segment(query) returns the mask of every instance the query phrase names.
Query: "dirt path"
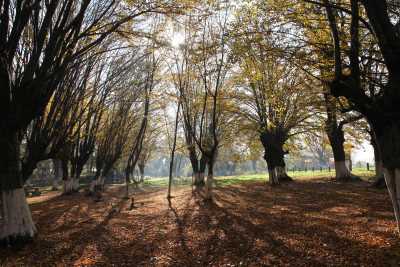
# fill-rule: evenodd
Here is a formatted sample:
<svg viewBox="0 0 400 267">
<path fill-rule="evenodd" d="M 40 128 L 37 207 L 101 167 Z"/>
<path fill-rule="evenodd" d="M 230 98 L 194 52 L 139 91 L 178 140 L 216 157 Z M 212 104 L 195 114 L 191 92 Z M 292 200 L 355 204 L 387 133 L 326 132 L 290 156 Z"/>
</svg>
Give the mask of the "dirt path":
<svg viewBox="0 0 400 267">
<path fill-rule="evenodd" d="M 395 222 L 386 191 L 369 188 L 365 183 L 340 184 L 326 180 L 314 180 L 289 184 L 274 188 L 256 182 L 217 188 L 214 203 L 205 203 L 191 193 L 191 188 L 185 187 L 175 188 L 171 207 L 165 199 L 166 193 L 164 188 L 147 188 L 135 194 L 136 208 L 129 210 L 130 202 L 122 199 L 123 187 L 110 188 L 102 202 L 96 202 L 82 195 L 60 196 L 37 203 L 32 204 L 33 215 L 40 232 L 35 242 L 17 252 L 7 249 L 0 252 L 2 266 L 164 266 L 372 266 L 397 266 L 400 262 L 400 239 L 395 233 Z"/>
</svg>

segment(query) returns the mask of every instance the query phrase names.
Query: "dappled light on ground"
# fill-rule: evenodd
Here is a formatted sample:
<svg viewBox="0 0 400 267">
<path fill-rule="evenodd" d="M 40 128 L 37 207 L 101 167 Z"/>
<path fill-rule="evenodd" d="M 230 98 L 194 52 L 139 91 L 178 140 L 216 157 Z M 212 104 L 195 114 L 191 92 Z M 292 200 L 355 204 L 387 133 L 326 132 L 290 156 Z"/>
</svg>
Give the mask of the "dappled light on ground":
<svg viewBox="0 0 400 267">
<path fill-rule="evenodd" d="M 338 183 L 328 180 L 314 180 L 291 183 L 272 188 L 260 182 L 251 182 L 216 188 L 214 203 L 205 203 L 186 186 L 174 190 L 174 197 L 168 205 L 165 188 L 149 187 L 135 192 L 135 208 L 129 209 L 132 200 L 121 199 L 123 187 L 113 187 L 100 203 L 82 195 L 60 196 L 32 204 L 33 216 L 40 230 L 35 242 L 17 252 L 6 249 L 0 252 L 3 265 L 48 266 L 56 264 L 63 266 L 183 266 L 258 266 L 262 265 L 295 266 L 395 266 L 400 260 L 400 242 L 395 233 L 395 223 L 389 199 L 385 190 L 372 189 L 365 183 Z"/>
</svg>

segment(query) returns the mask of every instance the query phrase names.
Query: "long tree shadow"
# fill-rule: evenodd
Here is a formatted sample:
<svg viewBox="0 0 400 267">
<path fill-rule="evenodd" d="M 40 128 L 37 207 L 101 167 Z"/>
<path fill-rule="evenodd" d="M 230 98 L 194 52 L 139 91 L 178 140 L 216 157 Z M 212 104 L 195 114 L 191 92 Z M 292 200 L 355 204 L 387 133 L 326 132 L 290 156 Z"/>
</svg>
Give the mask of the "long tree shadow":
<svg viewBox="0 0 400 267">
<path fill-rule="evenodd" d="M 340 266 L 363 265 L 383 266 L 399 262 L 398 250 L 400 243 L 397 237 L 393 233 L 395 225 L 388 196 L 384 192 L 371 190 L 360 184 L 340 184 L 323 181 L 289 183 L 273 189 L 262 183 L 249 183 L 215 188 L 214 202 L 204 202 L 200 194 L 192 194 L 189 188 L 176 190 L 175 198 L 169 204 L 165 198 L 165 189 L 138 193 L 135 197 L 142 205 L 130 211 L 127 204 L 120 197 L 110 196 L 104 201 L 112 201 L 114 205 L 97 204 L 78 197 L 56 199 L 46 205 L 33 207 L 41 229 L 38 240 L 28 250 L 18 253 L 16 257 L 24 257 L 23 264 L 30 266 L 39 264 L 46 265 L 60 263 L 65 265 L 126 266 L 223 266 L 231 265 L 240 266 L 305 266 Z M 59 222 L 52 226 L 52 215 Z"/>
</svg>

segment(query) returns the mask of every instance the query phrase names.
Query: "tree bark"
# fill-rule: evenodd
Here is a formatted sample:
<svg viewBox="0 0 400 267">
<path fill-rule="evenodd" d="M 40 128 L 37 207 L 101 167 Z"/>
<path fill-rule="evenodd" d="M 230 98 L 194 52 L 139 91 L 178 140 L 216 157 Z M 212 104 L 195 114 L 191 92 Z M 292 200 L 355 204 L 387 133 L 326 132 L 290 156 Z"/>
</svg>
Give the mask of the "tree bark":
<svg viewBox="0 0 400 267">
<path fill-rule="evenodd" d="M 194 173 L 194 184 L 197 190 L 205 186 L 205 174 L 206 164 L 206 160 L 204 156 L 202 156 L 200 160 L 200 163 L 197 171 L 195 172 Z"/>
<path fill-rule="evenodd" d="M 27 203 L 23 187 L 24 182 L 22 176 L 20 161 L 20 150 L 21 140 L 19 134 L 2 132 L 0 140 L 1 153 L 0 168 L 1 177 L 0 182 L 1 204 L 1 215 L 2 223 L 0 227 L 0 242 L 7 245 L 11 245 L 20 242 L 24 242 L 32 239 L 37 232 L 31 216 L 30 208 Z M 6 129 L 0 129 L 0 131 L 4 131 Z"/>
<path fill-rule="evenodd" d="M 330 143 L 332 148 L 335 164 L 335 176 L 337 180 L 348 181 L 353 177 L 351 173 L 345 164 L 345 158 L 344 143 L 345 141 L 344 136 L 343 125 L 339 124 L 338 125 L 336 111 L 337 113 L 336 101 L 332 95 L 327 93 L 324 95 L 327 112 L 327 118 L 325 122 L 325 129 Z"/>
<path fill-rule="evenodd" d="M 283 149 L 283 145 L 286 139 L 284 134 L 279 131 L 273 132 L 265 132 L 260 135 L 260 139 L 263 145 L 265 151 L 264 155 L 264 159 L 266 160 L 268 166 L 269 180 L 270 185 L 277 185 L 281 182 L 294 180 L 286 174 L 285 167 L 284 155 L 288 153 Z"/>
<path fill-rule="evenodd" d="M 400 134 L 400 124 L 396 117 L 386 116 L 372 121 L 374 132 L 375 132 L 379 150 L 381 153 L 384 175 L 386 183 L 392 202 L 397 223 L 398 229 L 400 232 L 400 142 L 399 138 Z"/>
<path fill-rule="evenodd" d="M 0 228 L 0 242 L 7 245 L 11 245 L 17 243 L 22 243 L 32 239 L 37 231 L 32 219 L 30 209 L 27 203 L 24 190 L 23 188 L 19 188 L 15 189 L 2 191 L 1 197 L 2 211 L 2 224 Z"/>
<path fill-rule="evenodd" d="M 275 166 L 276 177 L 277 175 L 277 180 L 281 182 L 289 182 L 294 180 L 287 174 L 285 166 L 277 166 L 276 168 Z"/>
<path fill-rule="evenodd" d="M 374 150 L 375 171 L 375 179 L 373 183 L 373 186 L 377 188 L 385 188 L 386 184 L 383 171 L 383 165 L 382 160 L 381 153 L 379 149 L 375 134 L 372 130 L 370 130 L 371 144 Z"/>
<path fill-rule="evenodd" d="M 144 173 L 145 165 L 141 164 L 138 165 L 140 176 L 140 182 L 143 183 L 144 181 Z"/>
<path fill-rule="evenodd" d="M 272 186 L 279 185 L 279 181 L 276 174 L 275 169 L 272 169 L 268 167 L 269 183 Z"/>
<path fill-rule="evenodd" d="M 61 162 L 62 171 L 63 189 L 63 194 L 66 195 L 70 194 L 74 192 L 73 185 L 73 179 L 70 177 L 68 169 L 68 161 L 64 159 L 62 159 Z"/>
<path fill-rule="evenodd" d="M 58 159 L 52 159 L 53 165 L 53 169 L 54 177 L 52 186 L 52 190 L 54 191 L 58 190 L 58 186 L 59 180 L 63 179 L 62 178 L 61 161 Z"/>
<path fill-rule="evenodd" d="M 390 169 L 384 168 L 384 173 L 385 179 L 389 193 L 392 203 L 397 224 L 398 231 L 400 231 L 400 168 L 392 169 Z"/>
<path fill-rule="evenodd" d="M 177 133 L 179 121 L 179 115 L 181 106 L 181 102 L 179 101 L 177 109 L 175 121 L 174 136 L 172 148 L 171 153 L 169 169 L 169 178 L 168 189 L 167 198 L 170 199 L 171 197 L 171 190 L 173 174 L 174 164 L 175 154 L 177 138 Z"/>
<path fill-rule="evenodd" d="M 207 201 L 211 201 L 213 198 L 213 183 L 214 179 L 213 172 L 214 162 L 211 160 L 210 160 L 207 165 L 208 165 L 208 173 L 206 182 L 205 187 L 205 195 L 204 199 Z"/>
</svg>

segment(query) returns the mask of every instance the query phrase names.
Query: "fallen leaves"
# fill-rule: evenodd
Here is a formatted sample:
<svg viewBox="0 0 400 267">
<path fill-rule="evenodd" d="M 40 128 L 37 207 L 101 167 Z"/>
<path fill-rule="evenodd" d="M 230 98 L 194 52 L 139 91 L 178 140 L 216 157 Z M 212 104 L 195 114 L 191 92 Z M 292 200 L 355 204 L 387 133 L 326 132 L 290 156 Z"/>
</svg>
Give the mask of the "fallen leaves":
<svg viewBox="0 0 400 267">
<path fill-rule="evenodd" d="M 108 188 L 103 201 L 96 203 L 90 198 L 79 195 L 65 197 L 43 198 L 42 202 L 32 203 L 33 215 L 40 231 L 35 242 L 18 251 L 6 250 L 0 251 L 0 266 L 54 266 L 254 266 L 266 265 L 281 266 L 395 266 L 400 263 L 400 239 L 395 233 L 395 224 L 388 195 L 385 190 L 373 190 L 364 183 L 332 183 L 325 180 L 292 183 L 272 188 L 261 183 L 247 183 L 240 185 L 220 187 L 215 190 L 215 199 L 213 203 L 205 203 L 186 186 L 175 189 L 171 207 L 167 202 L 164 188 L 146 188 L 134 193 L 136 202 L 144 204 L 129 211 L 130 202 L 123 199 L 123 187 Z"/>
</svg>

